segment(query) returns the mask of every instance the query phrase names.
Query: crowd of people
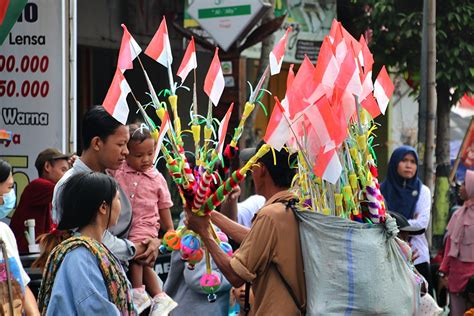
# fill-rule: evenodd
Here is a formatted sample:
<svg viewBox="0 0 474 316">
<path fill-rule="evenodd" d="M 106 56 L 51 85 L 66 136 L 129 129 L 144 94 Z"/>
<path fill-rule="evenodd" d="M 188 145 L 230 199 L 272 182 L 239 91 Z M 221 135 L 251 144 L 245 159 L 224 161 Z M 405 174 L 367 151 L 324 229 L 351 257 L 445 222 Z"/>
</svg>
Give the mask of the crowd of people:
<svg viewBox="0 0 474 316">
<path fill-rule="evenodd" d="M 165 177 L 154 167 L 155 141 L 144 124 L 121 125 L 100 106 L 95 106 L 85 114 L 82 124 L 82 152 L 80 157 L 66 155 L 51 147 L 39 153 L 35 164 L 39 177 L 26 186 L 9 225 L 0 222 L 1 269 L 9 274 L 0 279 L 0 289 L 4 289 L 0 309 L 23 310 L 26 315 L 134 315 L 149 310 L 150 315 L 299 315 L 305 314 L 307 296 L 298 222 L 290 206 L 296 197 L 289 190 L 294 173 L 292 166 L 293 156 L 284 150 L 266 153 L 251 169 L 256 194 L 239 203 L 240 188 L 236 186 L 219 209 L 203 217 L 195 216 L 186 206 L 182 211 L 179 225 L 183 224 L 198 234 L 212 257 L 212 269 L 222 280 L 215 303 L 209 303 L 199 284 L 199 278 L 206 267 L 204 260 L 196 264 L 193 270 L 187 269 L 178 252 L 171 253 L 171 265 L 166 282 L 162 284 L 153 267 L 159 253 L 159 231 L 174 230 L 170 209 L 178 201 L 173 201 Z M 414 148 L 403 146 L 394 151 L 390 159 L 387 176 L 381 187 L 387 208 L 399 227 L 399 237 L 409 243 L 413 250 L 412 263 L 425 284 L 421 300 L 433 305 L 430 316 L 441 312 L 433 298 L 440 295 L 438 283 L 447 285 L 452 316 L 462 315 L 474 306 L 474 172 L 468 171 L 460 194 L 465 203 L 453 215 L 448 225 L 443 259 L 437 275 L 431 273 L 429 248 L 425 233 L 430 221 L 432 193 L 417 177 L 418 157 Z M 29 242 L 25 234 L 24 221 L 34 218 L 41 245 L 41 254 L 35 264 L 44 271 L 37 301 L 28 286 L 30 280 L 21 263 L 19 253 L 27 253 Z M 17 204 L 11 167 L 6 161 L 0 160 L 0 217 L 6 217 Z M 219 247 L 211 233 L 210 224 L 228 235 L 237 251 L 230 257 Z M 245 162 L 263 145 L 262 141 L 258 146 L 241 151 L 240 159 Z"/>
</svg>

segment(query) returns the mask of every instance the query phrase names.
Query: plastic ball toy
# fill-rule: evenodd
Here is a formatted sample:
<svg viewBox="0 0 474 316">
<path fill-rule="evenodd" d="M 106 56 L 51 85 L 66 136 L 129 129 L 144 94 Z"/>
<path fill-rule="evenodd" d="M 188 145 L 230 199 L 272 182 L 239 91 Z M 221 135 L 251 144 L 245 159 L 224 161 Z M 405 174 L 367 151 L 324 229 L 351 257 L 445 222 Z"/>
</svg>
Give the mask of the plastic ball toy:
<svg viewBox="0 0 474 316">
<path fill-rule="evenodd" d="M 182 259 L 187 261 L 189 257 L 201 247 L 201 244 L 199 238 L 193 235 L 189 234 L 186 235 L 181 238 L 181 245 L 180 250 L 182 255 Z"/>
<path fill-rule="evenodd" d="M 232 256 L 233 252 L 232 246 L 229 243 L 225 242 L 221 242 L 219 245 L 222 250 L 229 256 Z"/>
<path fill-rule="evenodd" d="M 217 231 L 219 232 L 216 232 L 217 236 L 218 237 L 220 241 L 228 243 L 226 242 L 228 242 L 228 238 L 226 234 L 221 231 Z"/>
<path fill-rule="evenodd" d="M 166 247 L 169 251 L 178 250 L 180 249 L 181 243 L 181 239 L 176 231 L 172 230 L 169 231 L 164 234 L 162 243 L 166 246 Z"/>
<path fill-rule="evenodd" d="M 189 270 L 194 270 L 195 265 L 201 261 L 203 259 L 204 253 L 202 249 L 203 248 L 200 248 L 189 256 L 187 260 L 188 264 L 187 266 Z"/>
<path fill-rule="evenodd" d="M 202 288 L 204 292 L 208 294 L 208 300 L 211 304 L 212 303 L 216 301 L 216 297 L 215 292 L 219 289 L 221 282 L 219 275 L 215 272 L 211 272 L 210 274 L 206 273 L 201 276 L 200 281 L 201 288 Z"/>
</svg>

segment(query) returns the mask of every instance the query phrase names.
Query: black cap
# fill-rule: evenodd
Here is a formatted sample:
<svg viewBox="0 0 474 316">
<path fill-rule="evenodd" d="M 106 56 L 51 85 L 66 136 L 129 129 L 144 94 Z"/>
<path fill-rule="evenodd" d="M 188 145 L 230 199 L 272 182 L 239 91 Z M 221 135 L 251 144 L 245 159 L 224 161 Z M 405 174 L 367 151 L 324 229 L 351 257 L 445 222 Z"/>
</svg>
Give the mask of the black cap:
<svg viewBox="0 0 474 316">
<path fill-rule="evenodd" d="M 424 233 L 426 228 L 422 228 L 411 226 L 405 216 L 397 212 L 394 212 L 390 211 L 389 214 L 394 218 L 395 218 L 397 225 L 400 231 L 404 231 L 409 233 L 411 235 L 419 235 Z"/>
</svg>

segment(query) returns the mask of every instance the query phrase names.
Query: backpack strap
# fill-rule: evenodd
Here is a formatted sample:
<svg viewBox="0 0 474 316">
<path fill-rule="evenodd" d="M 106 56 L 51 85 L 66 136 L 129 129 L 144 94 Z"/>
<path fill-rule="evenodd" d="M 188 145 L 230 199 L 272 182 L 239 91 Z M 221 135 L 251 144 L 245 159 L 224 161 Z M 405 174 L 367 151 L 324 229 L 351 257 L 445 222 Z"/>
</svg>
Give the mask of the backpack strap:
<svg viewBox="0 0 474 316">
<path fill-rule="evenodd" d="M 245 291 L 244 308 L 244 315 L 249 315 L 250 309 L 251 308 L 249 300 L 250 298 L 250 286 L 251 286 L 250 282 L 246 282 L 245 285 Z"/>
<path fill-rule="evenodd" d="M 2 252 L 5 265 L 6 273 L 6 277 L 8 289 L 9 299 L 10 302 L 9 307 L 10 315 L 12 316 L 14 315 L 13 304 L 13 293 L 12 284 L 10 276 L 10 267 L 9 265 L 7 252 L 5 242 L 0 237 L 0 247 Z"/>
</svg>

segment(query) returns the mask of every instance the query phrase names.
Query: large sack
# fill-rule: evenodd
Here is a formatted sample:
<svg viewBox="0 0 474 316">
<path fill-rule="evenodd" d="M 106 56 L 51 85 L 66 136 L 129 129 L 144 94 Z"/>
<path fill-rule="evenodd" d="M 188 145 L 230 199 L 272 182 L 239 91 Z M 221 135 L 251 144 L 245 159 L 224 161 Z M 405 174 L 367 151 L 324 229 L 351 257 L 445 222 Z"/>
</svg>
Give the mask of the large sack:
<svg viewBox="0 0 474 316">
<path fill-rule="evenodd" d="M 303 253 L 307 294 L 307 315 L 415 315 L 419 304 L 420 286 L 414 273 L 402 253 L 395 236 L 398 230 L 394 219 L 388 218 L 385 225 L 375 225 L 363 224 L 338 217 L 324 215 L 307 211 L 296 211 L 296 215 L 300 221 L 301 246 Z"/>
</svg>

